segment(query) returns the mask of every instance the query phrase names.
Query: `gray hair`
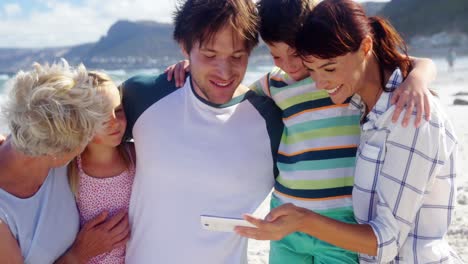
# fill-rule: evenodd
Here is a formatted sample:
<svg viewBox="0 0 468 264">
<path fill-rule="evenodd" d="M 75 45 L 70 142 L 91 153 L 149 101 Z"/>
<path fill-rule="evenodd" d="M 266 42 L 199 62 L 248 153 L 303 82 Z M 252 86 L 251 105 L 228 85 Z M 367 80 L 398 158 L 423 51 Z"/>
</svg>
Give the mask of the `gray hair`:
<svg viewBox="0 0 468 264">
<path fill-rule="evenodd" d="M 41 65 L 36 62 L 33 66 L 33 70 L 26 72 L 20 71 L 14 79 L 10 93 L 3 109 L 3 113 L 8 123 L 11 134 L 12 142 L 16 149 L 29 156 L 56 155 L 72 151 L 79 147 L 84 147 L 89 142 L 96 132 L 103 128 L 102 124 L 108 119 L 111 108 L 110 102 L 88 74 L 86 68 L 81 64 L 75 68 L 70 67 L 66 61 L 63 60 L 59 63 Z"/>
</svg>

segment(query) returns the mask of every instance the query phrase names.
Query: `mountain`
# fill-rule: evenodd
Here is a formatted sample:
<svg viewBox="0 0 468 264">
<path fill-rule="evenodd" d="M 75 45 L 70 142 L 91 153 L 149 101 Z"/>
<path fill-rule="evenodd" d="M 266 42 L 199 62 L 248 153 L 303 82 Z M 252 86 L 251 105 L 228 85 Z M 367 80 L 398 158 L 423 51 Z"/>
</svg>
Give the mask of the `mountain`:
<svg viewBox="0 0 468 264">
<path fill-rule="evenodd" d="M 110 27 L 106 35 L 102 37 L 96 44 L 75 47 L 65 54 L 65 58 L 70 58 L 73 62 L 78 58 L 90 67 L 105 68 L 109 69 L 114 68 L 122 68 L 122 64 L 128 68 L 133 68 L 156 67 L 160 64 L 167 64 L 170 58 L 180 58 L 181 54 L 178 47 L 172 38 L 173 25 L 149 21 L 141 21 L 137 22 L 125 21 L 118 21 Z"/>
<path fill-rule="evenodd" d="M 75 64 L 82 62 L 89 68 L 116 69 L 162 68 L 174 63 L 183 58 L 178 45 L 172 38 L 173 24 L 160 23 L 152 21 L 142 21 L 134 22 L 122 20 L 112 25 L 105 36 L 101 37 L 99 41 L 95 43 L 89 43 L 68 47 L 41 49 L 0 49 L 0 73 L 13 73 L 21 69 L 28 68 L 34 62 L 49 62 L 56 61 L 61 58 L 67 59 L 70 63 Z M 258 49 L 256 49 L 251 60 L 253 62 L 270 61 L 269 56 L 264 44 Z"/>
<path fill-rule="evenodd" d="M 173 25 L 149 21 L 140 21 L 136 22 L 121 20 L 112 25 L 106 34 L 97 43 L 89 43 L 68 47 L 37 49 L 28 49 L 0 48 L 0 72 L 12 73 L 27 68 L 35 61 L 42 62 L 46 61 L 50 62 L 63 57 L 75 64 L 83 61 L 89 68 L 118 69 L 161 68 L 176 62 L 182 58 L 178 45 L 172 39 Z M 468 54 L 468 0 L 393 0 L 387 3 L 369 2 L 363 4 L 369 16 L 377 14 L 389 19 L 412 47 L 426 48 L 430 49 L 437 48 L 446 49 L 451 46 L 459 47 L 457 51 L 464 48 Z M 250 61 L 254 63 L 265 62 L 272 63 L 268 51 L 262 43 L 253 53 Z"/>
<path fill-rule="evenodd" d="M 142 21 L 134 22 L 121 20 L 112 25 L 105 36 L 101 37 L 99 41 L 95 43 L 90 43 L 69 47 L 52 48 L 42 49 L 0 49 L 0 72 L 15 72 L 19 69 L 28 68 L 34 61 L 43 62 L 50 62 L 63 57 L 73 64 L 83 62 L 88 68 L 103 68 L 107 69 L 124 68 L 150 68 L 166 66 L 177 61 L 182 58 L 179 48 L 172 38 L 173 25 L 151 21 Z"/>
<path fill-rule="evenodd" d="M 138 23 L 127 21 L 119 21 L 111 26 L 106 36 L 101 38 L 99 42 L 90 50 L 88 56 L 111 57 L 138 56 L 136 57 L 157 57 L 163 54 L 170 56 L 180 55 L 178 47 L 175 44 L 172 38 L 173 26 L 170 24 L 165 24 L 149 21 L 143 21 Z"/>
<path fill-rule="evenodd" d="M 453 33 L 463 33 L 468 34 L 468 0 L 391 0 L 382 10 L 379 14 L 389 19 L 398 31 L 408 38 L 416 36 L 428 36 L 442 32 Z"/>
<path fill-rule="evenodd" d="M 34 61 L 39 61 L 37 62 L 51 61 L 55 58 L 60 58 L 68 52 L 69 48 L 65 47 L 60 48 L 33 49 L 31 49 L 0 48 L 0 73 L 14 73 L 21 69 L 25 69 L 30 67 Z"/>
</svg>

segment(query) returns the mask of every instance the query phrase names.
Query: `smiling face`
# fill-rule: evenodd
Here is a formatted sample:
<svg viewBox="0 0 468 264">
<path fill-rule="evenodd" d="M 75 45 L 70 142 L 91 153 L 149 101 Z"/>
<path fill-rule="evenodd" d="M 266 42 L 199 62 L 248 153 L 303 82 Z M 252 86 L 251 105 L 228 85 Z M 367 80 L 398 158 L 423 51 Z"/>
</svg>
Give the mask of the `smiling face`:
<svg viewBox="0 0 468 264">
<path fill-rule="evenodd" d="M 266 43 L 274 60 L 275 65 L 288 74 L 292 78 L 296 81 L 304 80 L 308 75 L 307 69 L 303 65 L 301 57 L 296 53 L 295 49 L 290 47 L 290 46 L 283 42 L 277 42 L 273 43 Z"/>
<path fill-rule="evenodd" d="M 215 104 L 223 104 L 229 102 L 243 79 L 247 68 L 249 53 L 246 46 L 246 42 L 235 32 L 231 26 L 225 26 L 218 31 L 210 40 L 204 41 L 200 46 L 197 42 L 191 49 L 190 53 L 184 52 L 190 61 L 191 67 L 191 74 L 195 92 L 203 98 Z"/>
<path fill-rule="evenodd" d="M 306 56 L 303 62 L 308 71 L 312 79 L 316 82 L 317 88 L 326 90 L 335 104 L 340 104 L 344 103 L 346 99 L 350 97 L 356 93 L 360 93 L 362 88 L 362 84 L 364 80 L 365 65 L 366 65 L 364 58 L 359 54 L 362 54 L 358 51 L 345 54 L 346 55 L 328 59 L 322 59 L 311 56 Z"/>
<path fill-rule="evenodd" d="M 103 131 L 98 132 L 92 139 L 91 144 L 101 144 L 112 147 L 118 146 L 121 142 L 123 136 L 125 132 L 127 122 L 126 118 L 121 102 L 121 98 L 117 87 L 113 86 L 109 86 L 103 91 L 110 101 L 112 105 L 112 110 L 109 114 L 109 119 L 104 123 L 104 127 Z"/>
</svg>

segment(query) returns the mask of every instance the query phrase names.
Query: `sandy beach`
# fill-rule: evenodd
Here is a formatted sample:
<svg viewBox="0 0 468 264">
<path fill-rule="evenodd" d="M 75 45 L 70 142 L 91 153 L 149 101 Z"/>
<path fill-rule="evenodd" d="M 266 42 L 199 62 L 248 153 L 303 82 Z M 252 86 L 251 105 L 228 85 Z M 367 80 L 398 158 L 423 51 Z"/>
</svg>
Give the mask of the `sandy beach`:
<svg viewBox="0 0 468 264">
<path fill-rule="evenodd" d="M 455 94 L 462 92 L 468 93 L 468 56 L 458 60 L 458 66 L 453 71 L 448 69 L 444 60 L 440 59 L 434 59 L 438 68 L 438 75 L 436 80 L 431 88 L 437 91 L 441 101 L 445 106 L 446 112 L 451 119 L 455 127 L 459 142 L 458 164 L 459 168 L 457 178 L 458 191 L 457 196 L 457 203 L 452 224 L 447 235 L 447 239 L 453 248 L 465 262 L 468 262 L 468 116 L 468 106 L 452 105 L 456 98 L 468 101 L 468 96 L 456 96 Z M 249 240 L 249 264 L 268 263 L 269 242 Z M 267 215 L 269 207 L 268 202 L 268 197 L 255 214 L 259 216 Z"/>
</svg>

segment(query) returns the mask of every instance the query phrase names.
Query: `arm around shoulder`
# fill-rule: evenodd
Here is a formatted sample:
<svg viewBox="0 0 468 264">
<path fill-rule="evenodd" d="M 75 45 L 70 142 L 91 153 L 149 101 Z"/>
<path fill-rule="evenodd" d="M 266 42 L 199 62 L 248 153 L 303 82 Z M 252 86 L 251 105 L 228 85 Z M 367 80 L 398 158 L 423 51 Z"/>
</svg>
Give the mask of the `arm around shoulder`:
<svg viewBox="0 0 468 264">
<path fill-rule="evenodd" d="M 265 96 L 272 97 L 270 96 L 269 87 L 269 74 L 266 74 L 259 79 L 253 83 L 249 85 L 249 89 L 253 91 L 257 94 L 261 96 Z"/>
</svg>

